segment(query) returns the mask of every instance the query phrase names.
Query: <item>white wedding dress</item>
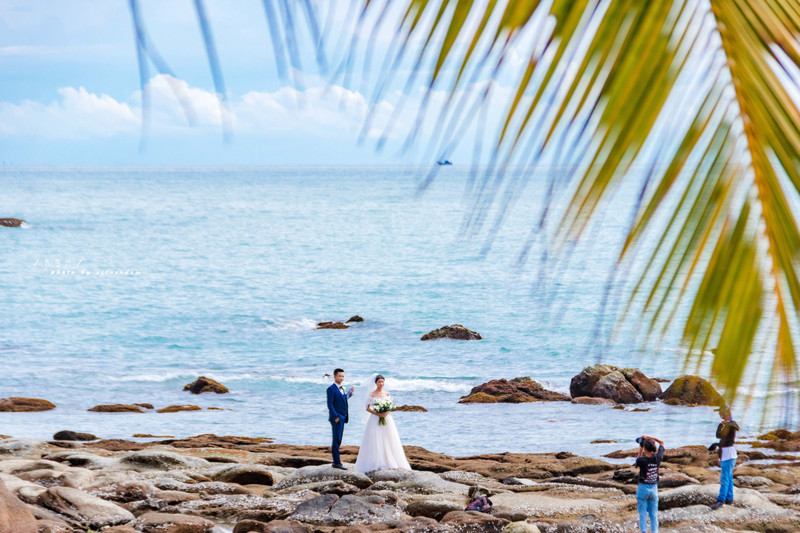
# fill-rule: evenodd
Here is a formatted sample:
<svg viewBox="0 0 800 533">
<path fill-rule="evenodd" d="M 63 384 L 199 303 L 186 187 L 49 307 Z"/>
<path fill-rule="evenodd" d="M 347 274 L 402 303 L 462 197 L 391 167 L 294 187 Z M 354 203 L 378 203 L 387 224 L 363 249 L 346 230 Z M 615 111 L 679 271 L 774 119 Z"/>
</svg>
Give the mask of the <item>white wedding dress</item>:
<svg viewBox="0 0 800 533">
<path fill-rule="evenodd" d="M 384 469 L 399 469 L 412 470 L 407 460 L 394 422 L 391 414 L 385 417 L 385 425 L 378 424 L 380 417 L 369 413 L 366 422 L 361 445 L 354 468 L 359 472 L 364 473 Z M 370 396 L 367 401 L 370 406 L 379 400 Z"/>
</svg>

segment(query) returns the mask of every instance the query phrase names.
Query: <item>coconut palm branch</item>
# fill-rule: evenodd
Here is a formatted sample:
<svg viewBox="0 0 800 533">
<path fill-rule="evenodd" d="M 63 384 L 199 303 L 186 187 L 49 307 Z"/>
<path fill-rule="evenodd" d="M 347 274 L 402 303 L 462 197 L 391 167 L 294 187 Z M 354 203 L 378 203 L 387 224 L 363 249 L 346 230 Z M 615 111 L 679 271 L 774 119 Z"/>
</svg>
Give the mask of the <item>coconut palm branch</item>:
<svg viewBox="0 0 800 533">
<path fill-rule="evenodd" d="M 469 128 L 484 129 L 488 103 L 494 101 L 498 80 L 512 78 L 512 88 L 491 146 L 488 166 L 473 171 L 464 230 L 467 235 L 484 235 L 488 247 L 525 186 L 543 173 L 549 174 L 548 198 L 551 203 L 556 189 L 567 190 L 570 202 L 561 212 L 549 206 L 531 220 L 530 237 L 520 247 L 523 260 L 551 218 L 557 217 L 557 230 L 549 238 L 554 257 L 567 257 L 575 242 L 589 238 L 589 229 L 617 190 L 636 191 L 624 240 L 607 284 L 605 303 L 613 286 L 629 292 L 619 320 L 634 316 L 645 325 L 645 344 L 660 339 L 674 327 L 682 332 L 687 368 L 707 369 L 730 401 L 765 384 L 796 384 L 800 305 L 798 199 L 800 188 L 800 117 L 796 79 L 800 78 L 800 0 L 349 0 L 351 25 L 336 42 L 349 43 L 349 50 L 331 72 L 349 83 L 361 33 L 394 35 L 371 95 L 373 106 L 398 81 L 408 91 L 422 77 L 428 88 L 402 148 L 413 147 L 424 122 L 432 124 L 431 159 L 449 159 Z M 272 34 L 278 56 L 297 48 L 289 16 L 295 2 L 264 0 L 269 26 L 285 33 Z M 377 145 L 381 149 L 408 111 L 407 98 L 398 101 Z M 325 26 L 314 30 L 318 58 L 324 58 L 321 35 L 332 41 Z M 430 105 L 435 89 L 446 93 L 445 101 L 435 113 Z M 373 49 L 368 46 L 361 72 L 372 71 Z M 437 177 L 435 166 L 420 184 L 423 190 Z M 406 79 L 397 79 L 404 63 L 412 67 Z M 329 2 L 325 13 L 330 16 L 342 2 Z M 370 112 L 363 131 L 374 127 Z"/>
<path fill-rule="evenodd" d="M 440 136 L 437 157 L 448 158 L 472 114 L 469 103 L 484 101 L 512 52 L 528 59 L 518 76 L 496 139 L 488 169 L 482 170 L 467 220 L 467 231 L 485 230 L 490 242 L 520 190 L 542 167 L 569 175 L 571 199 L 561 216 L 554 242 L 557 251 L 583 236 L 602 206 L 619 187 L 638 189 L 638 198 L 612 281 L 627 282 L 618 272 L 631 272 L 630 295 L 623 316 L 640 316 L 653 340 L 681 321 L 688 368 L 710 364 L 711 375 L 733 401 L 741 385 L 764 386 L 759 374 L 768 366 L 772 382 L 794 383 L 797 377 L 800 235 L 795 208 L 800 188 L 800 123 L 794 77 L 800 70 L 800 2 L 771 0 L 665 0 L 660 2 L 580 0 L 537 1 L 405 0 L 405 14 L 397 28 L 400 54 L 413 54 L 417 71 L 433 64 L 426 79 L 430 91 L 444 88 L 449 96 L 435 123 Z M 541 221 L 534 221 L 532 232 L 541 231 Z M 434 168 L 422 187 L 435 178 Z M 383 2 L 366 1 L 368 9 Z M 638 253 L 640 268 L 633 266 Z"/>
</svg>

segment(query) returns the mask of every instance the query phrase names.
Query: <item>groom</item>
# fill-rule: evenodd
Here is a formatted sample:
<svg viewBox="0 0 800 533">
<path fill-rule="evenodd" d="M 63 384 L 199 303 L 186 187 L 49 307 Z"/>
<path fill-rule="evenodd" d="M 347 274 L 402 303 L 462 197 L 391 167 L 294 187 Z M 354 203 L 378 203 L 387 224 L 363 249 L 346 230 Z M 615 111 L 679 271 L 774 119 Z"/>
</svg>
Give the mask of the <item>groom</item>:
<svg viewBox="0 0 800 533">
<path fill-rule="evenodd" d="M 355 388 L 351 386 L 346 394 L 342 384 L 344 380 L 344 369 L 338 368 L 333 372 L 334 382 L 327 390 L 327 404 L 329 412 L 329 419 L 332 429 L 332 444 L 331 449 L 333 457 L 333 467 L 339 469 L 346 469 L 341 463 L 339 450 L 342 441 L 344 426 L 348 421 L 348 400 L 353 394 Z"/>
</svg>

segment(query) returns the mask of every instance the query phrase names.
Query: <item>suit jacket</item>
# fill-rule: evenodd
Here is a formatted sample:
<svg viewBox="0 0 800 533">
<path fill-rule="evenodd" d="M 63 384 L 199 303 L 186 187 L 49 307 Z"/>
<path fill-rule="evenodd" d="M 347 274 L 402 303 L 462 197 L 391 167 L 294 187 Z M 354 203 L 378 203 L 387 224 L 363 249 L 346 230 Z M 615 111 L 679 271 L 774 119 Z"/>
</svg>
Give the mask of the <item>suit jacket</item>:
<svg viewBox="0 0 800 533">
<path fill-rule="evenodd" d="M 337 418 L 343 419 L 346 424 L 349 421 L 348 414 L 348 399 L 352 394 L 348 392 L 344 394 L 340 391 L 339 386 L 334 383 L 327 389 L 327 404 L 329 412 L 329 421 L 332 422 Z"/>
</svg>

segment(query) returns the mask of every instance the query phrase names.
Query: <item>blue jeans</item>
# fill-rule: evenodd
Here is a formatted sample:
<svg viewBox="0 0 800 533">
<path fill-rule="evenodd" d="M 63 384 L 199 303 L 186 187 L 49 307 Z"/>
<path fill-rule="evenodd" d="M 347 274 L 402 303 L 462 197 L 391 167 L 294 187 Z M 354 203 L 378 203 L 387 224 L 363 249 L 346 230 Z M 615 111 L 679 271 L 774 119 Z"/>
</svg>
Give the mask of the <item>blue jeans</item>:
<svg viewBox="0 0 800 533">
<path fill-rule="evenodd" d="M 641 533 L 647 533 L 647 517 L 649 514 L 651 533 L 658 533 L 658 486 L 639 483 L 637 490 L 637 508 L 639 516 L 639 525 Z"/>
<path fill-rule="evenodd" d="M 723 502 L 727 501 L 732 502 L 734 497 L 733 470 L 737 459 L 728 459 L 730 460 L 721 461 L 720 486 L 719 494 L 717 499 Z"/>
</svg>

